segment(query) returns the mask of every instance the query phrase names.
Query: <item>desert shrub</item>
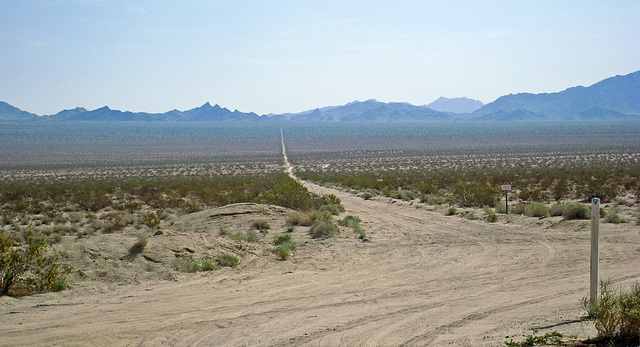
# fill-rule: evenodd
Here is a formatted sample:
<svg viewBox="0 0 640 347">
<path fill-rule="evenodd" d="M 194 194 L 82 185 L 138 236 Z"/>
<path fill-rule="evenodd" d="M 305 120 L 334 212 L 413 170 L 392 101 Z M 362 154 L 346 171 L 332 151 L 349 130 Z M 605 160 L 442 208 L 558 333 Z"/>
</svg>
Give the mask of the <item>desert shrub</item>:
<svg viewBox="0 0 640 347">
<path fill-rule="evenodd" d="M 67 289 L 70 287 L 66 278 L 66 277 L 61 276 L 56 279 L 53 282 L 51 287 L 51 291 L 56 292 L 62 291 Z"/>
<path fill-rule="evenodd" d="M 254 230 L 249 230 L 245 233 L 245 237 L 244 239 L 248 242 L 255 243 L 260 241 L 260 235 Z"/>
<path fill-rule="evenodd" d="M 176 259 L 175 264 L 175 266 L 176 270 L 180 272 L 193 273 L 200 271 L 202 268 L 200 264 L 194 261 L 187 259 L 180 258 L 182 259 Z"/>
<path fill-rule="evenodd" d="M 287 260 L 291 257 L 292 253 L 290 249 L 283 247 L 278 246 L 274 251 L 279 260 Z"/>
<path fill-rule="evenodd" d="M 566 219 L 590 219 L 590 209 L 588 205 L 580 203 L 569 203 L 565 205 L 565 208 L 562 216 Z"/>
<path fill-rule="evenodd" d="M 258 233 L 254 230 L 250 230 L 246 232 L 241 231 L 231 235 L 231 238 L 235 240 L 241 241 L 245 241 L 253 243 L 258 242 L 260 241 L 260 237 Z"/>
<path fill-rule="evenodd" d="M 549 217 L 550 215 L 548 206 L 546 204 L 539 202 L 533 202 L 526 206 L 525 210 L 525 214 L 530 217 Z"/>
<path fill-rule="evenodd" d="M 23 284 L 28 288 L 27 292 L 40 292 L 51 291 L 60 287 L 56 283 L 56 281 L 71 270 L 67 267 L 61 266 L 55 256 L 60 256 L 60 254 L 53 251 L 43 238 L 34 236 L 30 229 L 24 237 L 24 243 L 22 244 L 16 242 L 6 235 L 0 234 L 0 295 L 6 295 L 12 285 Z"/>
<path fill-rule="evenodd" d="M 137 236 L 137 240 L 136 242 L 133 246 L 133 248 L 141 251 L 142 250 L 146 247 L 148 240 L 147 236 L 143 235 L 144 234 L 140 234 Z"/>
<path fill-rule="evenodd" d="M 471 220 L 479 220 L 480 218 L 472 211 L 468 211 L 463 214 L 464 218 Z"/>
<path fill-rule="evenodd" d="M 145 225 L 152 229 L 156 229 L 159 228 L 161 221 L 158 217 L 155 212 L 150 212 L 143 214 L 142 220 Z"/>
<path fill-rule="evenodd" d="M 275 245 L 281 245 L 291 241 L 292 239 L 292 235 L 290 234 L 280 234 L 274 238 L 273 243 Z"/>
<path fill-rule="evenodd" d="M 365 240 L 366 238 L 366 234 L 365 230 L 361 228 L 359 224 L 361 221 L 360 217 L 349 215 L 342 219 L 343 220 L 338 220 L 338 224 L 342 226 L 350 227 L 351 228 L 358 234 L 358 238 Z"/>
<path fill-rule="evenodd" d="M 329 205 L 324 205 L 320 207 L 319 212 L 328 212 L 332 215 L 338 215 L 343 212 L 345 211 L 345 207 L 339 204 L 327 204 Z"/>
<path fill-rule="evenodd" d="M 491 223 L 497 222 L 499 220 L 499 216 L 490 208 L 487 206 L 485 206 L 484 211 L 486 214 L 486 220 Z"/>
<path fill-rule="evenodd" d="M 599 297 L 591 301 L 587 296 L 582 299 L 583 306 L 590 316 L 594 318 L 596 330 L 598 331 L 598 337 L 603 343 L 607 342 L 612 345 L 629 346 L 634 346 L 640 343 L 640 282 L 636 282 L 629 292 L 623 292 L 613 287 L 611 280 L 602 280 L 600 283 Z"/>
<path fill-rule="evenodd" d="M 213 261 L 208 259 L 206 259 L 202 261 L 201 266 L 201 270 L 204 271 L 212 271 L 218 269 L 218 268 L 217 264 Z"/>
<path fill-rule="evenodd" d="M 406 201 L 410 201 L 416 198 L 414 196 L 411 192 L 404 190 L 398 190 L 390 193 L 390 197 Z"/>
<path fill-rule="evenodd" d="M 495 207 L 494 210 L 496 213 L 505 214 L 506 212 L 506 202 L 501 200 L 501 201 L 498 202 Z M 511 208 L 510 211 L 511 213 Z"/>
<path fill-rule="evenodd" d="M 453 207 L 450 207 L 446 210 L 445 215 L 449 216 L 457 214 L 457 208 L 452 206 Z"/>
<path fill-rule="evenodd" d="M 297 244 L 292 240 L 291 234 L 281 234 L 274 238 L 273 244 L 277 246 L 272 249 L 272 252 L 281 260 L 286 260 L 290 258 L 293 251 L 297 248 Z"/>
<path fill-rule="evenodd" d="M 221 266 L 231 267 L 235 267 L 239 264 L 239 260 L 236 256 L 229 254 L 224 253 L 219 256 L 218 261 Z"/>
<path fill-rule="evenodd" d="M 559 203 L 557 203 L 550 206 L 549 212 L 550 216 L 562 216 L 564 212 L 565 206 L 566 205 Z"/>
<path fill-rule="evenodd" d="M 426 203 L 430 205 L 441 205 L 445 203 L 446 203 L 446 199 L 443 197 L 438 196 L 430 194 L 426 194 L 421 197 L 421 201 L 422 203 Z"/>
<path fill-rule="evenodd" d="M 312 212 L 307 215 L 312 223 L 312 224 L 318 221 L 331 221 L 332 219 L 332 214 L 327 211 L 319 212 L 321 211 L 312 211 Z"/>
<path fill-rule="evenodd" d="M 358 225 L 361 221 L 360 217 L 349 215 L 340 220 L 337 221 L 339 225 L 353 228 Z"/>
<path fill-rule="evenodd" d="M 500 192 L 497 188 L 481 182 L 472 181 L 470 182 L 459 182 L 453 186 L 453 198 L 456 203 L 463 207 L 480 207 L 485 205 L 494 207 L 500 198 Z"/>
<path fill-rule="evenodd" d="M 531 347 L 539 345 L 560 344 L 564 335 L 555 331 L 546 334 L 541 336 L 537 336 L 538 330 L 534 329 L 532 334 L 526 336 L 522 342 L 515 342 L 512 340 L 504 343 L 509 347 Z"/>
<path fill-rule="evenodd" d="M 306 226 L 310 226 L 312 223 L 311 219 L 306 215 L 300 212 L 294 211 L 292 211 L 287 213 L 286 218 L 286 222 L 288 225 L 297 226 L 295 225 Z"/>
<path fill-rule="evenodd" d="M 366 200 L 370 200 L 373 196 L 370 192 L 365 192 L 359 195 L 362 199 Z"/>
<path fill-rule="evenodd" d="M 328 221 L 317 221 L 311 226 L 309 231 L 313 239 L 322 238 L 327 238 L 338 235 L 340 231 L 338 227 L 335 223 Z"/>
<path fill-rule="evenodd" d="M 523 214 L 525 213 L 526 205 L 522 204 L 516 204 L 516 205 L 511 207 L 510 209 L 510 213 L 513 214 Z"/>
<path fill-rule="evenodd" d="M 252 223 L 252 227 L 257 230 L 262 231 L 266 230 L 271 228 L 268 222 L 264 220 L 257 220 Z"/>
<path fill-rule="evenodd" d="M 618 215 L 617 213 L 611 213 L 606 217 L 606 221 L 609 223 L 618 224 L 622 223 L 626 223 L 626 220 Z"/>
</svg>

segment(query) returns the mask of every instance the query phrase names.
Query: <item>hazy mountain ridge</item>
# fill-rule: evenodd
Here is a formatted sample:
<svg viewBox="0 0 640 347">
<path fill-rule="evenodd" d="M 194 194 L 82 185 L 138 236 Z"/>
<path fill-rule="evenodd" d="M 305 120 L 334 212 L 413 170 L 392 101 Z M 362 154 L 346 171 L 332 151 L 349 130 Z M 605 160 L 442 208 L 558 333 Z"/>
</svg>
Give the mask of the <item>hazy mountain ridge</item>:
<svg viewBox="0 0 640 347">
<path fill-rule="evenodd" d="M 586 115 L 595 115 L 590 110 L 597 109 L 601 119 L 614 118 L 620 118 L 620 115 L 635 116 L 640 115 L 640 71 L 625 75 L 608 78 L 588 87 L 579 86 L 569 88 L 561 92 L 536 94 L 528 93 L 511 94 L 503 96 L 474 112 L 472 116 L 485 118 L 486 116 L 495 115 L 499 112 L 515 112 L 519 110 L 525 110 L 541 116 L 545 119 L 553 120 L 568 119 L 582 119 Z M 586 120 L 592 117 L 587 116 Z"/>
<path fill-rule="evenodd" d="M 479 109 L 485 105 L 481 101 L 464 97 L 456 98 L 451 98 L 441 97 L 433 102 L 423 106 L 433 110 L 442 112 L 459 113 L 471 113 Z"/>
<path fill-rule="evenodd" d="M 380 102 L 373 99 L 362 101 L 355 101 L 339 106 L 331 106 L 295 113 L 258 115 L 252 112 L 231 111 L 218 105 L 213 106 L 208 102 L 199 107 L 185 111 L 173 110 L 163 113 L 150 113 L 113 110 L 106 106 L 90 111 L 80 107 L 74 109 L 61 111 L 54 115 L 40 116 L 19 109 L 5 102 L 0 102 L 0 120 L 8 121 L 33 120 L 125 122 L 130 121 L 166 121 L 173 122 L 190 121 L 223 122 L 288 121 L 307 122 L 376 122 L 399 121 L 421 122 L 436 121 L 525 121 L 548 120 L 577 120 L 640 119 L 640 70 L 627 75 L 611 77 L 587 87 L 579 86 L 553 93 L 521 93 L 502 96 L 493 102 L 483 105 L 480 101 L 466 98 L 447 98 L 441 97 L 428 105 L 418 106 L 402 102 Z"/>
</svg>

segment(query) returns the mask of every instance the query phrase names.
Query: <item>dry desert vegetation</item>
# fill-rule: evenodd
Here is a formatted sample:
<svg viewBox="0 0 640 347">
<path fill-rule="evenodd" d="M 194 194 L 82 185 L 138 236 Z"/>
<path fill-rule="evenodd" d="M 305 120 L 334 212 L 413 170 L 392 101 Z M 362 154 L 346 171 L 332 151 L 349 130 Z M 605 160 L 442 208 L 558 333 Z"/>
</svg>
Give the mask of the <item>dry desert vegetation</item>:
<svg viewBox="0 0 640 347">
<path fill-rule="evenodd" d="M 517 188 L 510 197 L 510 214 L 504 214 L 501 191 L 495 192 L 495 180 L 506 179 L 490 169 L 499 158 L 489 155 L 427 153 L 419 151 L 305 153 L 292 142 L 288 156 L 262 163 L 214 164 L 209 163 L 97 167 L 86 181 L 88 168 L 42 168 L 31 178 L 27 167 L 2 171 L 2 235 L 11 236 L 14 251 L 31 238 L 41 238 L 51 245 L 44 254 L 56 262 L 59 276 L 37 288 L 19 277 L 0 300 L 0 345 L 285 345 L 297 346 L 372 345 L 497 346 L 560 332 L 564 345 L 583 345 L 600 333 L 580 303 L 589 290 L 590 221 L 579 216 L 580 205 L 591 189 L 612 194 L 603 204 L 600 246 L 600 277 L 627 291 L 640 279 L 640 234 L 636 173 L 609 164 L 625 160 L 627 169 L 637 167 L 637 154 L 630 150 L 589 151 L 589 160 L 607 162 L 605 174 L 565 180 L 564 189 L 554 189 L 563 178 L 561 173 L 548 179 L 523 177 L 519 169 L 546 161 L 568 163 L 574 152 L 560 151 L 558 157 L 528 153 L 508 158 L 515 166 L 508 178 Z M 586 167 L 569 163 L 559 170 L 573 177 Z M 445 167 L 425 176 L 421 170 L 439 165 Z M 549 172 L 529 168 L 527 172 L 550 176 Z M 569 206 L 578 210 L 575 216 L 566 212 Z M 475 167 L 486 175 L 473 174 Z M 214 174 L 202 174 L 213 167 Z"/>
</svg>

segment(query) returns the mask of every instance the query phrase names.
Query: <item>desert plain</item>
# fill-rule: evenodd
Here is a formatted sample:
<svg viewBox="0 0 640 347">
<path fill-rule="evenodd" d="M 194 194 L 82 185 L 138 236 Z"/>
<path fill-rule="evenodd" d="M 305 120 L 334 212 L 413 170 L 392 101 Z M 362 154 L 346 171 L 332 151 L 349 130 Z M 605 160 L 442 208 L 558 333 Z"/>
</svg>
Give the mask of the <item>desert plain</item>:
<svg viewBox="0 0 640 347">
<path fill-rule="evenodd" d="M 323 186 L 302 179 L 301 183 L 314 194 L 334 194 L 346 209 L 339 216 L 359 216 L 367 236 L 363 239 L 345 226 L 335 238 L 312 239 L 307 226 L 290 226 L 286 220 L 292 211 L 281 206 L 247 203 L 208 208 L 192 213 L 173 214 L 165 218 L 140 252 L 131 252 L 138 230 L 132 225 L 119 232 L 62 236 L 56 246 L 64 251 L 73 268 L 69 290 L 20 297 L 0 296 L 0 345 L 104 345 L 347 346 L 429 345 L 436 346 L 499 346 L 512 339 L 518 341 L 536 329 L 540 334 L 555 331 L 565 334 L 565 341 L 577 342 L 596 335 L 592 320 L 588 320 L 579 300 L 589 293 L 590 220 L 568 220 L 560 216 L 542 218 L 505 214 L 497 222 L 446 214 L 448 207 L 380 196 L 365 199 L 349 189 Z M 600 275 L 625 288 L 640 279 L 640 228 L 635 221 L 638 206 L 633 195 L 622 195 L 614 207 L 629 223 L 602 223 L 600 229 Z M 316 167 L 333 170 L 332 153 L 303 161 L 308 150 L 295 151 L 295 142 L 284 160 L 276 156 L 255 170 L 301 172 Z M 225 252 L 239 256 L 240 265 L 193 273 L 175 270 L 175 259 L 201 259 Z M 298 246 L 288 260 L 277 259 L 271 250 L 274 237 L 290 233 Z M 258 220 L 268 222 L 269 228 L 260 232 L 256 243 L 229 236 L 247 230 Z M 598 158 L 598 151 L 627 159 L 636 166 L 635 138 L 631 149 L 609 148 L 588 152 Z M 17 179 L 33 171 L 46 178 L 51 169 L 14 167 L 2 172 L 4 179 Z M 416 164 L 412 157 L 395 153 L 396 163 Z M 57 174 L 86 175 L 83 170 L 64 168 Z M 482 214 L 482 208 L 460 208 L 460 212 Z M 419 167 L 435 163 L 441 157 L 433 156 Z M 207 170 L 199 162 L 189 170 Z M 236 174 L 239 166 L 234 164 L 226 173 Z M 278 151 L 281 139 L 276 137 L 274 146 Z M 161 166 L 170 170 L 179 170 L 179 166 Z M 547 155 L 539 160 L 558 160 Z M 351 157 L 360 155 L 347 148 Z"/>
</svg>

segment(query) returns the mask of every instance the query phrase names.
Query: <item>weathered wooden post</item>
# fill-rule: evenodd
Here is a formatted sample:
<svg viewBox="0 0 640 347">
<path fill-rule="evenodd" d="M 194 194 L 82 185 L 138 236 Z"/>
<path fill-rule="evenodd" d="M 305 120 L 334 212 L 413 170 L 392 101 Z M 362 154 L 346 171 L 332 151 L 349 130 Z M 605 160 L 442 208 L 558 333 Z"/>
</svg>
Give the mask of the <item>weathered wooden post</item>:
<svg viewBox="0 0 640 347">
<path fill-rule="evenodd" d="M 508 202 L 508 193 L 511 189 L 511 187 L 510 182 L 506 181 L 503 181 L 502 188 L 503 192 L 504 190 L 505 198 L 505 211 L 507 215 L 509 210 L 508 207 L 509 207 Z"/>
<path fill-rule="evenodd" d="M 592 199 L 591 214 L 591 253 L 590 260 L 591 258 L 590 269 L 590 311 L 593 312 L 593 305 L 596 301 L 598 297 L 599 255 L 599 229 L 600 207 L 600 199 L 595 197 Z"/>
</svg>

